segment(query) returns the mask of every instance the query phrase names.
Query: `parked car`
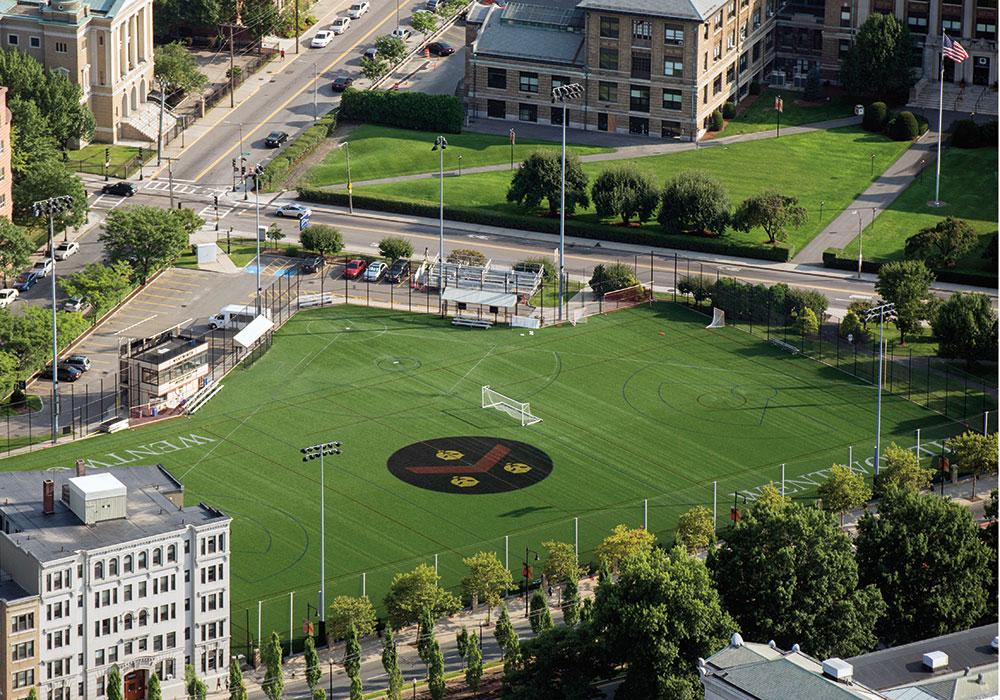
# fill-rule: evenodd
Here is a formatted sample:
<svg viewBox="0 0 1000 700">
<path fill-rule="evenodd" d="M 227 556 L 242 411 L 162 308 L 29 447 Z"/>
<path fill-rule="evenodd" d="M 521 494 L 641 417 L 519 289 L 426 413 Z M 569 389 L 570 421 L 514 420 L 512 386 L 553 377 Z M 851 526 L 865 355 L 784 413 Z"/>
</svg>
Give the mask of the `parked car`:
<svg viewBox="0 0 1000 700">
<path fill-rule="evenodd" d="M 20 293 L 17 289 L 9 288 L 5 288 L 0 290 L 0 308 L 6 308 L 14 302 Z"/>
<path fill-rule="evenodd" d="M 34 264 L 31 270 L 33 272 L 40 278 L 44 278 L 52 271 L 54 264 L 52 258 L 46 257 Z"/>
<path fill-rule="evenodd" d="M 325 260 L 323 256 L 315 256 L 304 259 L 300 264 L 300 271 L 307 274 L 312 274 L 318 272 L 325 264 Z"/>
<path fill-rule="evenodd" d="M 410 270 L 410 262 L 404 258 L 400 258 L 393 262 L 387 273 L 388 280 L 393 283 L 398 283 L 408 277 Z"/>
<path fill-rule="evenodd" d="M 342 92 L 352 85 L 354 81 L 354 78 L 349 76 L 339 76 L 333 80 L 332 87 L 333 92 Z"/>
<path fill-rule="evenodd" d="M 368 47 L 370 48 L 365 49 L 363 53 L 363 58 L 374 59 L 378 56 L 378 52 L 377 48 L 373 47 Z"/>
<path fill-rule="evenodd" d="M 111 194 L 121 196 L 130 197 L 136 195 L 137 189 L 132 183 L 123 181 L 106 184 L 101 188 L 101 194 Z"/>
<path fill-rule="evenodd" d="M 367 264 L 363 259 L 355 259 L 350 261 L 346 264 L 344 274 L 347 279 L 355 279 L 363 273 Z"/>
<path fill-rule="evenodd" d="M 63 364 L 79 369 L 82 373 L 88 371 L 91 367 L 91 362 L 86 355 L 78 354 L 74 354 L 64 359 Z"/>
<path fill-rule="evenodd" d="M 328 46 L 334 37 L 334 32 L 327 30 L 321 30 L 313 38 L 310 45 L 313 48 L 322 48 Z"/>
<path fill-rule="evenodd" d="M 437 12 L 438 8 L 440 4 L 439 0 L 427 0 L 425 4 L 425 9 L 431 12 Z"/>
<path fill-rule="evenodd" d="M 455 53 L 455 48 L 444 42 L 432 42 L 425 48 L 433 55 L 441 56 L 442 57 L 451 55 Z"/>
<path fill-rule="evenodd" d="M 278 207 L 275 212 L 275 215 L 279 217 L 292 217 L 300 220 L 303 216 L 311 216 L 311 210 L 309 207 L 296 203 L 287 203 Z"/>
<path fill-rule="evenodd" d="M 83 371 L 71 365 L 60 363 L 56 375 L 59 381 L 74 382 L 78 380 L 83 375 Z M 42 378 L 51 379 L 53 376 L 52 367 L 50 364 L 39 373 Z"/>
<path fill-rule="evenodd" d="M 278 148 L 290 138 L 288 133 L 281 131 L 273 131 L 265 137 L 265 146 L 269 148 Z"/>
<path fill-rule="evenodd" d="M 385 273 L 388 267 L 385 262 L 375 261 L 368 265 L 364 273 L 363 279 L 368 282 L 378 282 Z"/>
<path fill-rule="evenodd" d="M 410 30 L 405 28 L 401 26 L 397 26 L 391 33 L 392 37 L 401 39 L 406 40 L 411 34 Z"/>
<path fill-rule="evenodd" d="M 64 260 L 73 255 L 79 252 L 79 244 L 74 241 L 63 241 L 56 246 L 54 258 L 57 260 Z"/>
<path fill-rule="evenodd" d="M 28 271 L 20 274 L 15 281 L 13 287 L 20 292 L 24 292 L 27 291 L 39 281 L 40 277 L 32 271 Z"/>
<path fill-rule="evenodd" d="M 362 1 L 356 2 L 351 5 L 348 11 L 348 16 L 352 19 L 359 19 L 370 10 L 370 3 L 365 0 Z"/>
<path fill-rule="evenodd" d="M 86 313 L 91 309 L 91 304 L 85 299 L 81 297 L 70 297 L 63 305 L 63 311 Z"/>
<path fill-rule="evenodd" d="M 349 28 L 351 22 L 351 18 L 342 16 L 336 18 L 330 26 L 330 30 L 336 35 L 340 35 Z"/>
</svg>

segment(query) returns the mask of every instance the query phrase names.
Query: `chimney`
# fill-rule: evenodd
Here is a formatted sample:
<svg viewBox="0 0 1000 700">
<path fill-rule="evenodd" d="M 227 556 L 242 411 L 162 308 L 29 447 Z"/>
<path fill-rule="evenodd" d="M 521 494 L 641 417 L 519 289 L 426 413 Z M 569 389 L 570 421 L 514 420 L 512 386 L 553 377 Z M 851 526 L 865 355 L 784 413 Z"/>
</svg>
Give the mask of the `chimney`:
<svg viewBox="0 0 1000 700">
<path fill-rule="evenodd" d="M 923 654 L 922 659 L 923 666 L 928 670 L 932 672 L 947 669 L 949 662 L 948 654 L 940 651 L 934 651 Z"/>
<path fill-rule="evenodd" d="M 61 500 L 67 505 L 69 504 L 70 496 L 70 490 L 68 484 L 63 484 L 61 490 Z"/>
<path fill-rule="evenodd" d="M 43 480 L 43 514 L 50 515 L 55 512 L 54 499 L 54 481 L 50 479 Z"/>
<path fill-rule="evenodd" d="M 86 471 L 85 462 L 83 459 L 76 459 L 76 476 L 81 477 L 86 475 Z"/>
</svg>

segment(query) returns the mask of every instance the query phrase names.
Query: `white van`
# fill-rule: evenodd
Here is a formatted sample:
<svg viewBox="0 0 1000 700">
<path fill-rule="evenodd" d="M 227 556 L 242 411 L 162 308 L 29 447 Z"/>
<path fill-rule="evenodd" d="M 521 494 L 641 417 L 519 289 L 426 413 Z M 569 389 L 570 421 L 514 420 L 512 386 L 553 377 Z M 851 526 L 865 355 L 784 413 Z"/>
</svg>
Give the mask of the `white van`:
<svg viewBox="0 0 1000 700">
<path fill-rule="evenodd" d="M 208 324 L 213 330 L 218 329 L 234 330 L 243 328 L 256 318 L 257 314 L 255 305 L 228 305 L 222 308 L 219 313 L 213 315 L 208 318 Z M 270 310 L 266 308 L 262 308 L 261 312 L 266 318 L 270 319 L 271 315 Z"/>
</svg>

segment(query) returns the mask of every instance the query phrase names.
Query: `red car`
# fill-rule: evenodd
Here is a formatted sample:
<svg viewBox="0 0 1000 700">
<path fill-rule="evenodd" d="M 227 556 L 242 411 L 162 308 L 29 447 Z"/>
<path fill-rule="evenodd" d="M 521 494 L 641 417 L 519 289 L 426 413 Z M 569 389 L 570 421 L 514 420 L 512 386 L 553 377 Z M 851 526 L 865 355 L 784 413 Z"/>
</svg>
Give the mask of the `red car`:
<svg viewBox="0 0 1000 700">
<path fill-rule="evenodd" d="M 366 268 L 367 264 L 363 259 L 355 259 L 348 262 L 346 265 L 344 274 L 347 279 L 356 279 L 363 273 Z"/>
</svg>

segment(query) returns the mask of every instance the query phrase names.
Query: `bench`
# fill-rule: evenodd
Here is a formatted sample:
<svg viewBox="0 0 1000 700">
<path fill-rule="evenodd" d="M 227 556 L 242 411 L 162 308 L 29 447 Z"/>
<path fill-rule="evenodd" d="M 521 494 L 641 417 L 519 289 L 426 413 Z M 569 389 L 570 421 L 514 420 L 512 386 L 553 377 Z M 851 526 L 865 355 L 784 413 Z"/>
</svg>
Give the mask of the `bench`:
<svg viewBox="0 0 1000 700">
<path fill-rule="evenodd" d="M 781 340 L 777 339 L 771 339 L 769 342 L 779 348 L 788 352 L 792 354 L 797 354 L 801 351 L 798 348 L 791 344 Z"/>
<path fill-rule="evenodd" d="M 488 329 L 493 326 L 493 322 L 488 320 L 462 316 L 454 316 L 451 321 L 452 325 L 459 326 L 463 326 L 475 328 Z"/>
</svg>

